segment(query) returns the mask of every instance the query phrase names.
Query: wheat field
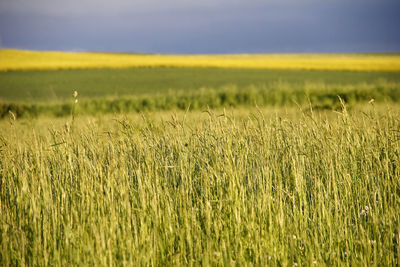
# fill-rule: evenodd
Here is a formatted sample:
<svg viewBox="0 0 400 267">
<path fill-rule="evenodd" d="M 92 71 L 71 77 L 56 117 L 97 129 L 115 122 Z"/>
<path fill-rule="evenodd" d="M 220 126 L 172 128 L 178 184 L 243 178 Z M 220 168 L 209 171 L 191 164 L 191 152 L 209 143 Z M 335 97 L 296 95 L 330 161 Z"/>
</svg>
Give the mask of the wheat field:
<svg viewBox="0 0 400 267">
<path fill-rule="evenodd" d="M 29 120 L 1 120 L 0 203 L 0 266 L 16 265 L 63 266 L 69 265 L 126 266 L 156 265 L 160 266 L 191 265 L 325 266 L 384 265 L 395 266 L 400 264 L 400 132 L 399 109 L 375 108 L 371 102 L 369 110 L 350 114 L 343 105 L 341 112 L 319 113 L 303 110 L 248 110 L 163 113 L 131 115 Z"/>
</svg>

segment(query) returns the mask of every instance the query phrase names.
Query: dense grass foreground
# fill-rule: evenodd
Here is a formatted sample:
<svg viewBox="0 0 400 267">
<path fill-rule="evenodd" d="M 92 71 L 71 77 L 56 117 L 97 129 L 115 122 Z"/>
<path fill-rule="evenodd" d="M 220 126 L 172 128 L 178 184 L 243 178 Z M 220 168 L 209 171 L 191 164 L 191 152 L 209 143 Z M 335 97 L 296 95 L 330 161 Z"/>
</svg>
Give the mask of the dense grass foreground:
<svg viewBox="0 0 400 267">
<path fill-rule="evenodd" d="M 370 113 L 353 116 L 344 111 L 335 118 L 326 119 L 311 115 L 292 120 L 277 117 L 267 118 L 260 113 L 243 118 L 224 114 L 214 115 L 210 112 L 179 118 L 175 116 L 164 122 L 137 117 L 105 123 L 82 119 L 61 127 L 53 126 L 48 132 L 44 131 L 43 122 L 27 126 L 11 119 L 11 128 L 2 121 L 0 195 L 0 265 L 136 265 L 140 264 L 169 265 L 226 265 L 235 264 L 278 265 L 399 264 L 400 202 L 400 122 L 397 116 Z M 196 116 L 207 117 L 192 122 Z"/>
</svg>

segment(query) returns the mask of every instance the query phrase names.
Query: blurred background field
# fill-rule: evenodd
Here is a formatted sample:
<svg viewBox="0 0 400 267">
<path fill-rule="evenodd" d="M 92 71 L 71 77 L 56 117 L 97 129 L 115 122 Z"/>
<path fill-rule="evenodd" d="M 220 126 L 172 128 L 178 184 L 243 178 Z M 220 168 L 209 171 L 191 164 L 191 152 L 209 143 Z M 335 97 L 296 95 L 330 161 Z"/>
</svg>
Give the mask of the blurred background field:
<svg viewBox="0 0 400 267">
<path fill-rule="evenodd" d="M 110 68 L 149 67 L 202 67 L 267 69 L 293 69 L 326 70 L 387 71 L 400 71 L 400 55 L 395 53 L 389 54 L 380 53 L 372 54 L 243 54 L 199 55 L 170 55 L 148 54 L 118 53 L 58 52 L 35 51 L 4 49 L 0 51 L 0 71 L 25 70 L 42 70 Z"/>
<path fill-rule="evenodd" d="M 163 67 L 103 69 L 39 70 L 0 72 L 0 117 L 7 117 L 11 110 L 17 117 L 56 116 L 69 116 L 74 105 L 78 114 L 98 114 L 182 109 L 195 109 L 233 107 L 270 106 L 281 107 L 285 106 L 310 105 L 318 109 L 337 109 L 339 106 L 338 95 L 350 106 L 359 103 L 365 103 L 373 99 L 378 102 L 397 103 L 400 98 L 399 88 L 400 80 L 399 72 L 327 70 L 275 69 L 180 67 Z M 78 104 L 73 104 L 72 92 L 76 90 L 79 94 Z M 337 60 L 341 55 L 324 55 Z M 397 62 L 396 56 L 382 55 Z M 302 55 L 302 58 L 312 58 L 314 55 Z M 29 66 L 27 59 L 23 57 L 21 61 Z M 375 57 L 368 55 L 358 55 L 362 58 Z M 58 53 L 64 56 L 69 53 Z"/>
<path fill-rule="evenodd" d="M 228 86 L 234 86 L 238 88 L 245 88 L 251 85 L 258 87 L 262 86 L 267 87 L 291 87 L 298 90 L 305 89 L 311 84 L 322 87 L 331 86 L 336 87 L 365 84 L 374 85 L 395 84 L 400 82 L 400 72 L 371 72 L 284 70 L 236 69 L 218 68 L 153 68 L 104 69 L 86 70 L 33 71 L 0 72 L 0 99 L 5 102 L 15 102 L 36 103 L 53 101 L 60 102 L 71 99 L 71 93 L 76 89 L 79 93 L 81 98 L 91 98 L 133 96 L 148 94 L 161 94 L 180 91 L 189 92 L 195 92 L 201 88 L 218 89 Z"/>
</svg>

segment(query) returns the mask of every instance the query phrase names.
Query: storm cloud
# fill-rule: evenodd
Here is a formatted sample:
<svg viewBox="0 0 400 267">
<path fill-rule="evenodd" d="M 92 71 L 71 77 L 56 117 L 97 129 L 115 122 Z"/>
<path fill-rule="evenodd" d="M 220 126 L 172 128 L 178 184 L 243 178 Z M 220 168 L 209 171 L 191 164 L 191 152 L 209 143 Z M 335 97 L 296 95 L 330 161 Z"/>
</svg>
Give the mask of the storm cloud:
<svg viewBox="0 0 400 267">
<path fill-rule="evenodd" d="M 400 2 L 391 0 L 355 0 L 351 1 L 337 0 L 302 0 L 264 1 L 226 0 L 206 1 L 175 0 L 169 1 L 155 0 L 151 1 L 139 0 L 132 1 L 118 0 L 111 1 L 79 0 L 62 1 L 40 0 L 2 0 L 0 4 L 0 35 L 2 47 L 26 49 L 75 51 L 119 51 L 153 53 L 254 53 L 267 52 L 271 53 L 306 52 L 400 52 L 400 37 L 398 30 L 400 23 Z"/>
</svg>

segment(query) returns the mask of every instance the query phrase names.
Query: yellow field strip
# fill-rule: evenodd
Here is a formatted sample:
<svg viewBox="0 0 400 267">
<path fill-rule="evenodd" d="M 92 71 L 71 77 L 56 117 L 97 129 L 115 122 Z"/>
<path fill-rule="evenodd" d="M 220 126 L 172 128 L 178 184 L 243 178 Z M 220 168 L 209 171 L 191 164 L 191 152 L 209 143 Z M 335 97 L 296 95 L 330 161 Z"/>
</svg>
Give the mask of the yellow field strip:
<svg viewBox="0 0 400 267">
<path fill-rule="evenodd" d="M 223 55 L 157 55 L 110 53 L 66 52 L 45 52 L 7 49 L 2 49 L 0 52 L 0 71 L 39 70 L 80 69 L 117 68 L 148 67 L 207 67 L 230 68 L 278 69 L 330 70 L 364 71 L 389 71 L 396 72 L 400 71 L 400 54 L 245 54 Z"/>
</svg>

